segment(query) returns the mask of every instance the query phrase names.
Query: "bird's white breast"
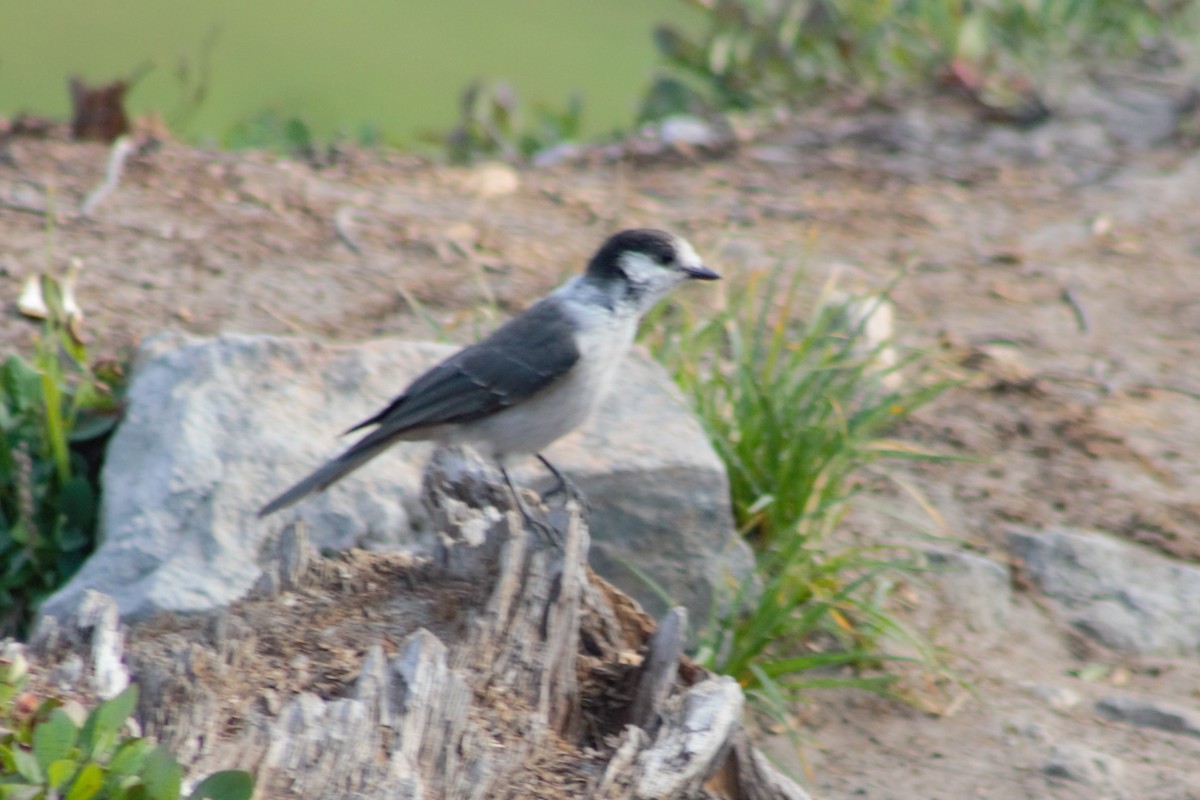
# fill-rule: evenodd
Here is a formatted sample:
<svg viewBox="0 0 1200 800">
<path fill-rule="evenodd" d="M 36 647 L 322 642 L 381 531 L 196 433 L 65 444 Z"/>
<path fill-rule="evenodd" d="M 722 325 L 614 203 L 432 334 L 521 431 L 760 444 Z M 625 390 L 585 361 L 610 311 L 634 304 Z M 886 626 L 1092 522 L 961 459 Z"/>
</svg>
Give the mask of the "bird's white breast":
<svg viewBox="0 0 1200 800">
<path fill-rule="evenodd" d="M 564 377 L 518 405 L 463 427 L 460 437 L 503 463 L 506 457 L 533 454 L 584 423 L 615 382 L 619 368 L 631 346 L 636 333 L 638 317 L 632 310 L 610 308 L 588 301 L 588 297 L 575 295 L 567 290 L 558 295 L 563 311 L 574 323 L 574 340 L 580 355 L 573 367 Z"/>
</svg>

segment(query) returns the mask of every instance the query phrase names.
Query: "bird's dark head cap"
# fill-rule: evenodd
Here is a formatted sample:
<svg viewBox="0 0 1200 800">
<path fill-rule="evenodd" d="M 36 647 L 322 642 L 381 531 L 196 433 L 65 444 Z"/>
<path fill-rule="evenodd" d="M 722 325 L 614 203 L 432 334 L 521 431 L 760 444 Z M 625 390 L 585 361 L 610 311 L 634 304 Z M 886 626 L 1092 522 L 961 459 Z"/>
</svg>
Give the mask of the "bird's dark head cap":
<svg viewBox="0 0 1200 800">
<path fill-rule="evenodd" d="M 719 275 L 703 265 L 695 250 L 686 240 L 661 230 L 645 228 L 624 230 L 612 236 L 602 245 L 589 262 L 586 273 L 589 277 L 603 281 L 620 278 L 629 279 L 635 277 L 628 274 L 629 254 L 640 254 L 658 266 L 681 273 L 688 278 L 707 280 L 717 279 Z"/>
</svg>

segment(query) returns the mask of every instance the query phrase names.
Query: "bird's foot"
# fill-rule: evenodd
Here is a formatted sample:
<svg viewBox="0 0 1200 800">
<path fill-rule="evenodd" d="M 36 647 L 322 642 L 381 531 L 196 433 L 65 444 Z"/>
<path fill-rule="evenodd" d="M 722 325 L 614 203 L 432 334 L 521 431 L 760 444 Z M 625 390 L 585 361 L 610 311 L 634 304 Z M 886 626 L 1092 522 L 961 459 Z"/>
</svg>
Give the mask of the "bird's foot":
<svg viewBox="0 0 1200 800">
<path fill-rule="evenodd" d="M 557 481 L 555 485 L 550 488 L 541 495 L 541 500 L 544 502 L 558 495 L 563 495 L 566 499 L 575 501 L 582 507 L 586 508 L 588 504 L 586 497 L 577 484 L 569 479 L 564 478 Z"/>
<path fill-rule="evenodd" d="M 556 484 L 541 495 L 541 500 L 545 502 L 556 495 L 563 494 L 568 501 L 574 500 L 585 512 L 590 508 L 586 497 L 576 483 L 568 478 L 558 470 L 543 456 L 538 453 L 537 458 L 543 463 L 556 479 Z"/>
<path fill-rule="evenodd" d="M 536 519 L 523 510 L 524 521 L 527 527 L 533 530 L 549 544 L 558 549 L 562 549 L 562 540 L 557 531 L 548 521 Z"/>
<path fill-rule="evenodd" d="M 562 544 L 558 533 L 553 526 L 543 519 L 538 519 L 533 516 L 524 501 L 521 494 L 512 483 L 506 471 L 502 466 L 501 473 L 512 495 L 515 505 L 520 512 L 526 527 L 534 531 L 554 547 L 561 549 Z"/>
</svg>

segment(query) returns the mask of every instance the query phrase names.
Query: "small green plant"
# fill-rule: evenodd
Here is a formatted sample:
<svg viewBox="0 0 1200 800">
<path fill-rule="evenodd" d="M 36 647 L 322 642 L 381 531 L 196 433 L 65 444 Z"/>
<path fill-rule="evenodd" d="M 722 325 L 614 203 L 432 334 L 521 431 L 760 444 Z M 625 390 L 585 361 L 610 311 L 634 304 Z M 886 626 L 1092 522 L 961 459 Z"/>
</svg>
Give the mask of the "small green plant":
<svg viewBox="0 0 1200 800">
<path fill-rule="evenodd" d="M 39 702 L 23 691 L 27 678 L 27 664 L 21 654 L 0 661 L 0 799 L 9 800 L 180 800 L 183 771 L 169 750 L 126 732 L 126 723 L 138 702 L 135 684 L 86 713 L 80 706 L 51 698 Z M 239 771 L 222 771 L 207 777 L 188 796 L 190 800 L 250 800 L 254 789 L 250 774 Z"/>
<path fill-rule="evenodd" d="M 315 168 L 330 166 L 342 158 L 347 147 L 377 148 L 386 143 L 387 137 L 375 123 L 365 121 L 353 130 L 340 127 L 327 137 L 320 136 L 302 115 L 289 115 L 270 109 L 264 109 L 242 119 L 231 126 L 221 139 L 221 147 L 232 150 L 262 150 L 302 160 Z"/>
<path fill-rule="evenodd" d="M 1185 2 L 1148 3 L 1143 0 L 973 0 L 684 0 L 702 13 L 707 26 L 700 36 L 690 36 L 673 27 L 660 26 L 654 36 L 667 70 L 653 83 L 642 115 L 661 115 L 703 105 L 720 109 L 744 109 L 763 104 L 795 105 L 817 91 L 835 89 L 868 96 L 944 80 L 965 89 L 984 104 L 1030 106 L 1021 110 L 1032 115 L 1039 80 L 1054 72 L 1049 67 L 1073 56 L 1093 59 L 1136 56 L 1140 49 L 1165 39 L 1195 36 L 1198 19 L 1196 4 Z"/>
<path fill-rule="evenodd" d="M 756 273 L 731 287 L 725 309 L 701 322 L 671 305 L 661 311 L 650 346 L 691 399 L 729 473 L 732 503 L 737 523 L 757 550 L 757 580 L 739 588 L 726 613 L 703 631 L 698 659 L 714 670 L 736 677 L 752 696 L 783 713 L 784 704 L 812 687 L 845 685 L 883 692 L 891 677 L 831 674 L 830 666 L 875 666 L 882 660 L 880 636 L 899 636 L 919 645 L 883 607 L 888 574 L 906 565 L 881 557 L 882 549 L 838 545 L 834 534 L 872 465 L 886 458 L 934 459 L 936 455 L 886 437 L 889 430 L 950 386 L 948 381 L 929 378 L 927 362 L 918 353 L 889 362 L 891 342 L 871 342 L 866 332 L 875 299 L 820 304 L 806 322 L 798 322 L 798 276 L 784 287 L 780 270 Z"/>
<path fill-rule="evenodd" d="M 232 150 L 249 149 L 270 150 L 284 154 L 305 156 L 314 151 L 317 144 L 316 138 L 309 124 L 300 116 L 286 116 L 273 111 L 264 110 L 241 121 L 231 127 L 224 137 L 224 147 Z"/>
<path fill-rule="evenodd" d="M 59 283 L 46 275 L 41 280 L 41 295 L 46 307 L 46 320 L 31 363 L 13 353 L 0 366 L 0 637 L 22 632 L 42 598 L 56 589 L 77 570 L 93 547 L 97 512 L 97 460 L 86 457 L 116 424 L 119 401 L 113 389 L 122 375 L 115 365 L 91 368 L 84 344 L 73 330 L 78 318 L 67 316 Z"/>
<path fill-rule="evenodd" d="M 526 126 L 516 92 L 509 84 L 475 81 L 465 89 L 460 99 L 460 121 L 444 138 L 450 159 L 456 163 L 467 163 L 482 157 L 497 157 L 509 160 L 528 158 L 555 145 L 579 138 L 582 129 L 583 103 L 579 94 L 571 94 L 565 108 L 557 109 L 546 106 L 534 106 L 533 123 Z"/>
</svg>

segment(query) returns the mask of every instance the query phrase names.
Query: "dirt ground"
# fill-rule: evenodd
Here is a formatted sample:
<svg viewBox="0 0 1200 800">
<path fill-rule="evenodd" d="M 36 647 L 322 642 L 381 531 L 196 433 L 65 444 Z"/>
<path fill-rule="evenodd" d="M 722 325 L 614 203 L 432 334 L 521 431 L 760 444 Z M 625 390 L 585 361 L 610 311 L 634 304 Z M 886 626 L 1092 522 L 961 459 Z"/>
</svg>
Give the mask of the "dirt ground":
<svg viewBox="0 0 1200 800">
<path fill-rule="evenodd" d="M 718 271 L 730 276 L 779 263 L 804 269 L 815 292 L 834 269 L 849 290 L 881 289 L 903 268 L 908 274 L 895 291 L 899 337 L 982 371 L 907 427 L 905 435 L 973 461 L 923 468 L 911 476 L 939 513 L 929 528 L 959 546 L 1007 562 L 1004 535 L 1008 526 L 1101 529 L 1188 561 L 1200 561 L 1200 249 L 1200 152 L 1178 140 L 1138 143 L 1077 120 L 1030 133 L 983 126 L 961 108 L 938 104 L 904 112 L 813 112 L 773 127 L 724 157 L 707 161 L 677 152 L 616 163 L 599 158 L 535 170 L 436 167 L 417 157 L 352 150 L 319 167 L 262 154 L 207 153 L 169 142 L 131 157 L 116 191 L 84 218 L 76 210 L 105 174 L 106 146 L 14 137 L 0 148 L 0 342 L 24 350 L 38 327 L 18 314 L 14 302 L 25 276 L 82 259 L 78 293 L 94 355 L 117 351 L 158 330 L 270 332 L 347 341 L 379 336 L 432 336 L 434 323 L 463 340 L 575 273 L 603 236 L 621 226 L 652 225 L 685 233 Z M 1200 798 L 1200 739 L 1102 720 L 1091 702 L 1115 688 L 1200 706 L 1200 661 L 1126 658 L 1072 637 L 1020 583 L 1014 615 L 1004 635 L 944 640 L 970 692 L 930 691 L 930 711 L 853 694 L 821 694 L 798 713 L 808 738 L 800 758 L 779 737 L 767 744 L 822 798 Z M 1052 776 L 1042 769 L 1057 745 L 1081 745 L 1121 761 L 1119 775 L 1091 782 Z M 1080 702 L 1050 702 L 1038 687 L 1068 688 Z M 1072 675 L 1093 661 L 1109 667 L 1091 681 Z"/>
</svg>

